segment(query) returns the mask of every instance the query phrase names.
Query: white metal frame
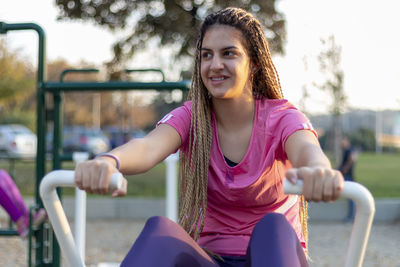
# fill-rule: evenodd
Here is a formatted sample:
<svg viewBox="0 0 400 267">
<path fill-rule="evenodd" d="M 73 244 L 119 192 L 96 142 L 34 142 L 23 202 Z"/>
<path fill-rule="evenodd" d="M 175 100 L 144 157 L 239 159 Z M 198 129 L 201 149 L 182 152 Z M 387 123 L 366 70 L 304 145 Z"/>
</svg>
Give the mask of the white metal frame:
<svg viewBox="0 0 400 267">
<path fill-rule="evenodd" d="M 345 181 L 341 197 L 352 199 L 355 203 L 356 209 L 356 213 L 348 247 L 345 263 L 345 267 L 361 267 L 363 262 L 374 215 L 375 211 L 375 205 L 374 200 L 370 192 L 362 185 L 360 183 Z M 302 180 L 295 185 L 291 184 L 286 179 L 284 182 L 284 190 L 286 194 L 302 194 L 303 186 Z"/>
<path fill-rule="evenodd" d="M 178 152 L 169 156 L 164 160 L 166 165 L 166 217 L 175 222 L 179 221 L 178 220 L 178 202 L 177 179 L 178 175 L 177 168 L 179 157 Z"/>
<path fill-rule="evenodd" d="M 49 219 L 53 227 L 55 234 L 60 245 L 61 250 L 67 261 L 68 266 L 79 267 L 84 267 L 85 265 L 75 243 L 63 208 L 56 192 L 56 187 L 74 187 L 74 171 L 59 170 L 48 173 L 43 179 L 40 185 L 40 194 L 48 214 Z M 356 208 L 355 222 L 354 223 L 345 261 L 345 267 L 361 267 L 364 257 L 375 211 L 375 207 L 374 200 L 370 192 L 363 186 L 354 182 L 345 182 L 342 194 L 342 197 L 349 198 L 355 202 Z M 301 182 L 297 185 L 293 185 L 284 180 L 284 189 L 286 194 L 301 194 L 302 190 Z M 116 172 L 111 179 L 110 188 L 119 188 L 122 183 L 122 175 Z"/>
<path fill-rule="evenodd" d="M 84 262 L 76 245 L 72 234 L 71 229 L 59 198 L 56 192 L 56 187 L 75 187 L 74 180 L 74 171 L 62 170 L 57 170 L 49 173 L 43 178 L 40 187 L 40 195 L 56 236 L 60 246 L 61 250 L 67 261 L 67 265 L 73 267 L 83 267 L 85 266 Z M 122 185 L 122 181 L 123 177 L 120 173 L 116 173 L 111 177 L 110 186 L 111 189 L 120 188 Z"/>
<path fill-rule="evenodd" d="M 74 236 L 77 248 L 80 254 L 83 259 L 85 258 L 85 252 L 86 230 L 86 217 L 87 199 L 87 195 L 85 191 L 81 190 L 77 187 L 75 189 L 75 232 Z M 88 160 L 89 156 L 89 152 L 73 152 L 73 161 L 77 164 Z"/>
</svg>

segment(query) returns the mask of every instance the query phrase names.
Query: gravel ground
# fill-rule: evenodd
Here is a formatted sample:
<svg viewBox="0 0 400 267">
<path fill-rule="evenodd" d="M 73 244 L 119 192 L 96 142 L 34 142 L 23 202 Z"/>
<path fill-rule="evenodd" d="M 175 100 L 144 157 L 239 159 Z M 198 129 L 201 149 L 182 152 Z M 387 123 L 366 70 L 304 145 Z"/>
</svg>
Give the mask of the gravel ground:
<svg viewBox="0 0 400 267">
<path fill-rule="evenodd" d="M 97 263 L 104 262 L 120 262 L 128 251 L 142 228 L 145 221 L 123 220 L 89 220 L 87 223 L 86 256 L 86 262 L 88 266 L 102 266 Z M 343 266 L 348 241 L 351 231 L 351 225 L 340 223 L 319 223 L 315 222 L 309 224 L 310 230 L 310 255 L 313 261 L 310 266 Z M 374 224 L 372 229 L 363 266 L 368 267 L 382 266 L 395 267 L 400 267 L 400 223 L 392 224 L 380 224 Z M 8 267 L 23 266 L 27 266 L 27 241 L 16 237 L 2 237 L 0 240 L 0 266 Z"/>
</svg>

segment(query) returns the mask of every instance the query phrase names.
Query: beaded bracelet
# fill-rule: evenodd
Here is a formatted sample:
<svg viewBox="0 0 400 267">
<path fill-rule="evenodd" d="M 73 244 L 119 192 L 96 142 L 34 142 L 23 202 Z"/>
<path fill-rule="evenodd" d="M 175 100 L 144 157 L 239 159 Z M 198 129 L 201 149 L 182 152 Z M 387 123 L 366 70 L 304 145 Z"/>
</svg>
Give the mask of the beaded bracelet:
<svg viewBox="0 0 400 267">
<path fill-rule="evenodd" d="M 116 164 L 116 168 L 119 172 L 120 168 L 120 160 L 114 155 L 110 153 L 102 153 L 98 154 L 95 158 L 104 157 L 109 157 L 115 160 Z"/>
</svg>

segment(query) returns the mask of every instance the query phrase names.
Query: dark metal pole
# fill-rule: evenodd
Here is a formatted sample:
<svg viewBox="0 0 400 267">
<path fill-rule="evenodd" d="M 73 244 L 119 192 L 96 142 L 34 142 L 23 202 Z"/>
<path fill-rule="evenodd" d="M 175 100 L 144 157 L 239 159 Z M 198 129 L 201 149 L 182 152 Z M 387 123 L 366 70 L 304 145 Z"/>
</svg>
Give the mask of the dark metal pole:
<svg viewBox="0 0 400 267">
<path fill-rule="evenodd" d="M 190 88 L 190 81 L 184 80 L 185 81 L 173 82 L 123 82 L 119 81 L 101 82 L 66 82 L 62 83 L 52 82 L 47 82 L 44 88 L 46 92 L 69 91 L 97 91 L 120 90 L 151 90 L 168 91 L 178 89 L 185 91 Z"/>
<path fill-rule="evenodd" d="M 43 208 L 39 193 L 39 188 L 40 182 L 45 173 L 46 168 L 45 147 L 46 122 L 45 111 L 45 95 L 44 84 L 47 79 L 46 62 L 46 43 L 45 32 L 39 25 L 32 23 L 19 23 L 11 24 L 0 22 L 0 33 L 7 33 L 8 31 L 25 30 L 33 30 L 37 32 L 38 36 L 38 55 L 37 78 L 37 120 L 36 124 L 37 140 L 36 167 L 36 174 L 35 195 L 36 205 Z M 36 261 L 35 266 L 60 266 L 60 255 L 57 242 L 54 239 L 53 246 L 53 251 L 52 260 L 45 262 L 43 255 L 44 246 L 43 233 L 43 228 L 36 233 L 38 245 L 36 249 Z M 30 266 L 31 262 L 28 263 Z"/>
<path fill-rule="evenodd" d="M 43 29 L 38 25 L 33 23 L 22 23 L 8 24 L 4 22 L 0 22 L 0 33 L 7 33 L 8 31 L 23 30 L 33 30 L 37 32 L 39 41 L 38 54 L 37 81 L 37 137 L 38 139 L 37 152 L 36 181 L 37 179 L 36 188 L 36 203 L 41 203 L 39 192 L 38 188 L 39 188 L 40 179 L 44 176 L 45 172 L 45 139 L 44 135 L 45 131 L 45 106 L 44 108 L 45 101 L 45 97 L 43 88 L 43 84 L 47 76 L 45 63 L 46 61 L 46 54 L 45 50 L 46 48 L 45 37 L 45 33 Z"/>
<path fill-rule="evenodd" d="M 150 68 L 148 69 L 126 69 L 125 71 L 126 73 L 141 72 L 158 72 L 160 73 L 162 77 L 162 81 L 165 81 L 165 75 L 163 71 L 160 69 Z"/>
<path fill-rule="evenodd" d="M 63 113 L 62 115 L 63 107 L 63 99 L 64 97 L 63 92 L 58 91 L 53 93 L 54 108 L 53 119 L 53 146 L 52 150 L 53 156 L 53 170 L 57 169 L 61 169 L 61 156 L 63 152 L 62 150 L 63 118 Z M 65 76 L 69 73 L 78 73 L 99 72 L 99 69 L 89 68 L 82 69 L 67 69 L 63 71 L 60 75 L 60 83 L 63 83 Z M 57 191 L 61 194 L 60 190 Z"/>
<path fill-rule="evenodd" d="M 86 73 L 95 72 L 99 72 L 99 70 L 95 68 L 81 68 L 77 69 L 71 68 L 72 69 L 67 69 L 63 70 L 61 74 L 60 75 L 60 82 L 64 82 L 64 80 L 65 76 L 69 73 Z"/>
</svg>

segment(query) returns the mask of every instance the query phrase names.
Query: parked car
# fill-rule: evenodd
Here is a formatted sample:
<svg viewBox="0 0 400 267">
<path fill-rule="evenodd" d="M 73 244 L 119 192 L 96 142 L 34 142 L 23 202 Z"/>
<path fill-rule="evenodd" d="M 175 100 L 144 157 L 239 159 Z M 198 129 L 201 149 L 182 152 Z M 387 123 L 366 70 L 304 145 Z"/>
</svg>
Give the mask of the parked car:
<svg viewBox="0 0 400 267">
<path fill-rule="evenodd" d="M 90 156 L 93 156 L 103 152 L 109 151 L 112 148 L 108 139 L 101 130 L 92 128 L 88 128 L 83 126 L 66 126 L 63 130 L 63 138 L 62 145 L 64 153 L 83 152 L 89 152 Z M 52 145 L 52 133 L 49 133 L 46 138 L 47 146 L 47 151 L 51 153 Z"/>
<path fill-rule="evenodd" d="M 120 146 L 126 143 L 131 140 L 131 139 L 144 137 L 147 134 L 142 130 L 138 129 L 134 130 L 123 130 L 117 127 L 111 126 L 110 126 L 103 129 L 105 133 L 110 141 L 112 149 L 116 147 Z"/>
<path fill-rule="evenodd" d="M 0 125 L 0 155 L 5 157 L 22 158 L 31 158 L 36 156 L 37 144 L 37 137 L 31 130 L 26 127 L 22 125 L 14 124 L 10 124 L 8 125 Z"/>
</svg>

